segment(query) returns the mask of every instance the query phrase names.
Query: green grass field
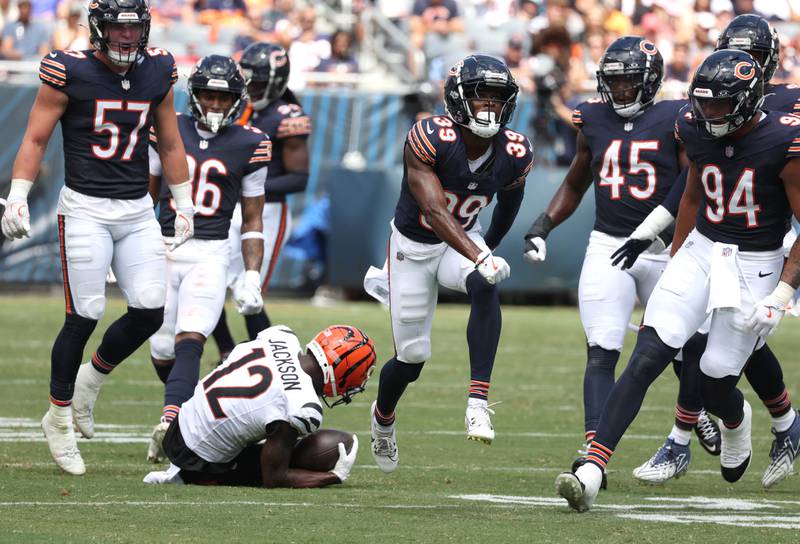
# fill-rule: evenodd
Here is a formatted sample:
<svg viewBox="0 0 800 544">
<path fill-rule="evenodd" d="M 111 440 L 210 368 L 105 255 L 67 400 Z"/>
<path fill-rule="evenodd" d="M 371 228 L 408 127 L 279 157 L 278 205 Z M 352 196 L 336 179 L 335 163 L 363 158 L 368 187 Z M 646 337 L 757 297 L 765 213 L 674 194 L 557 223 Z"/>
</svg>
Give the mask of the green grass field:
<svg viewBox="0 0 800 544">
<path fill-rule="evenodd" d="M 792 477 L 770 492 L 761 491 L 760 477 L 767 464 L 771 436 L 766 412 L 748 386 L 743 388 L 754 409 L 754 462 L 742 481 L 730 486 L 719 475 L 718 461 L 696 446 L 688 475 L 661 488 L 638 485 L 629 473 L 659 446 L 670 427 L 678 382 L 670 369 L 653 385 L 640 415 L 621 443 L 610 465 L 609 490 L 601 493 L 595 510 L 579 516 L 554 494 L 553 478 L 570 465 L 582 440 L 582 384 L 585 347 L 576 308 L 505 307 L 502 338 L 490 398 L 501 403 L 494 418 L 497 438 L 490 447 L 466 440 L 463 425 L 468 369 L 465 338 L 467 306 L 441 305 L 434 322 L 433 355 L 419 381 L 410 387 L 397 413 L 401 467 L 388 477 L 374 468 L 369 450 L 368 411 L 376 392 L 377 378 L 353 404 L 327 411 L 324 426 L 357 432 L 362 445 L 357 465 L 346 484 L 319 490 L 272 490 L 181 486 L 146 486 L 140 480 L 153 467 L 145 461 L 148 434 L 159 418 L 163 389 L 150 365 L 146 346 L 110 376 L 95 409 L 97 436 L 92 440 L 78 442 L 88 467 L 85 477 L 63 476 L 51 460 L 38 426 L 47 406 L 50 347 L 63 318 L 63 299 L 57 296 L 3 296 L 0 305 L 0 542 L 385 542 L 614 542 L 788 543 L 800 541 L 800 478 Z M 392 354 L 388 313 L 376 304 L 348 304 L 334 308 L 316 309 L 303 302 L 276 301 L 268 303 L 272 321 L 289 324 L 304 341 L 329 323 L 342 322 L 356 324 L 374 337 L 381 362 Z M 786 318 L 770 345 L 782 360 L 790 392 L 796 395 L 800 374 L 800 319 Z M 106 325 L 124 310 L 120 300 L 113 300 L 84 357 L 95 348 Z M 209 371 L 217 352 L 212 342 L 204 359 L 204 373 Z M 244 338 L 243 322 L 237 316 L 232 323 L 237 338 Z M 620 371 L 634 340 L 629 336 Z"/>
</svg>

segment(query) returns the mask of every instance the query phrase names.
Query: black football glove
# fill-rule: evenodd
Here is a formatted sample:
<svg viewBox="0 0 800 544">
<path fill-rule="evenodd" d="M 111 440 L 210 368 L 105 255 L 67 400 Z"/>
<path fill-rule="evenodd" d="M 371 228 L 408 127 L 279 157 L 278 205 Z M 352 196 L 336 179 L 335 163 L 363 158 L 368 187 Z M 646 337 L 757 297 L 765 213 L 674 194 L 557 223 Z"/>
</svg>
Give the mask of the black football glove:
<svg viewBox="0 0 800 544">
<path fill-rule="evenodd" d="M 611 255 L 612 262 L 612 266 L 616 266 L 622 262 L 621 270 L 625 270 L 631 268 L 635 263 L 639 255 L 646 250 L 652 245 L 653 241 L 649 240 L 629 239 Z"/>
</svg>

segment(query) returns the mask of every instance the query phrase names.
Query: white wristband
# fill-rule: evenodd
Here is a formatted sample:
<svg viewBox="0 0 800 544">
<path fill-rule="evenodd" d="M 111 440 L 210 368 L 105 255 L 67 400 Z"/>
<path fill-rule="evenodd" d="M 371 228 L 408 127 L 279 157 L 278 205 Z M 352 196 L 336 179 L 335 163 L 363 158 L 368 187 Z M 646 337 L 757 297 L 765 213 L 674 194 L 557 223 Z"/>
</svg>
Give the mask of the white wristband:
<svg viewBox="0 0 800 544">
<path fill-rule="evenodd" d="M 264 236 L 262 232 L 258 231 L 249 231 L 241 233 L 241 239 L 242 241 L 250 239 L 259 239 L 263 240 Z"/>
<path fill-rule="evenodd" d="M 783 309 L 791 300 L 795 293 L 796 289 L 784 281 L 780 281 L 771 294 L 776 300 L 779 304 L 779 308 Z"/>
<path fill-rule="evenodd" d="M 33 183 L 32 181 L 20 178 L 14 178 L 11 182 L 10 190 L 8 196 L 8 200 L 27 200 L 28 195 L 32 187 Z"/>
<path fill-rule="evenodd" d="M 246 270 L 244 274 L 244 283 L 252 285 L 261 285 L 261 281 L 260 272 L 257 270 Z"/>
<path fill-rule="evenodd" d="M 179 184 L 170 184 L 169 187 L 175 201 L 176 209 L 181 211 L 190 210 L 194 211 L 192 196 L 192 184 L 190 180 Z"/>
<path fill-rule="evenodd" d="M 674 218 L 665 207 L 658 205 L 630 235 L 630 239 L 643 240 L 654 240 L 657 236 L 660 233 L 674 221 Z"/>
</svg>

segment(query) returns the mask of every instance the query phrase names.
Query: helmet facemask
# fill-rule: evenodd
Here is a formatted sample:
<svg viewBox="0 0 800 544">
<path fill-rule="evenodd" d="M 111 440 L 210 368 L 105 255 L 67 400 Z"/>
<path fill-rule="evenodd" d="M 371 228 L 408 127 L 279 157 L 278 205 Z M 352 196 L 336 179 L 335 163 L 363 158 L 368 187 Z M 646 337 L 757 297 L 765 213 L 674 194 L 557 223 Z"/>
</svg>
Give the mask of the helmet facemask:
<svg viewBox="0 0 800 544">
<path fill-rule="evenodd" d="M 497 134 L 501 127 L 509 122 L 515 108 L 518 89 L 514 83 L 513 87 L 509 86 L 505 80 L 498 84 L 492 84 L 487 76 L 487 82 L 483 82 L 468 84 L 459 84 L 458 89 L 468 120 L 466 126 L 475 135 L 482 138 L 490 138 Z"/>
<path fill-rule="evenodd" d="M 753 109 L 748 108 L 748 103 L 755 100 L 755 94 L 751 88 L 743 90 L 733 95 L 724 97 L 712 97 L 709 89 L 695 88 L 692 92 L 690 99 L 695 120 L 703 125 L 706 131 L 714 138 L 721 138 L 734 132 L 743 126 L 758 112 L 763 100 L 763 95 Z M 749 111 L 754 112 L 747 117 L 744 112 Z"/>
<path fill-rule="evenodd" d="M 93 46 L 104 53 L 113 64 L 122 67 L 129 67 L 135 63 L 141 53 L 147 46 L 150 27 L 150 19 L 140 20 L 138 14 L 130 12 L 123 12 L 118 15 L 116 22 L 102 21 L 91 15 L 89 21 Z M 128 41 L 112 40 L 112 34 L 119 34 L 130 28 L 129 33 L 133 32 L 132 27 L 138 27 L 139 31 L 137 36 Z"/>
<path fill-rule="evenodd" d="M 597 72 L 598 90 L 605 102 L 611 104 L 616 114 L 624 118 L 631 118 L 641 112 L 652 100 L 645 102 L 643 98 L 645 82 L 649 72 L 648 70 L 626 71 L 622 63 L 607 63 Z"/>
<path fill-rule="evenodd" d="M 227 85 L 227 81 L 211 79 L 206 86 L 200 89 L 193 88 L 190 84 L 189 91 L 192 113 L 196 120 L 213 133 L 216 134 L 225 127 L 229 126 L 236 118 L 241 103 L 242 95 L 231 91 L 226 91 Z M 232 104 L 226 111 L 220 112 L 210 112 L 205 109 L 201 103 L 200 93 L 203 91 L 225 93 L 233 98 Z M 218 88 L 214 88 L 215 82 Z M 222 84 L 225 84 L 225 88 L 222 88 Z"/>
</svg>

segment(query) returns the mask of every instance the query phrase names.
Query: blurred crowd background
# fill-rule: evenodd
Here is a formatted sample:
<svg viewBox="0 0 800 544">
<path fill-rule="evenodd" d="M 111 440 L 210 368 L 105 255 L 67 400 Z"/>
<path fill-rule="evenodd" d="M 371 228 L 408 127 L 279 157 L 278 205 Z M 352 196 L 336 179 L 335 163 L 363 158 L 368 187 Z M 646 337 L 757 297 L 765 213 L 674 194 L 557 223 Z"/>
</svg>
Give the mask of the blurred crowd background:
<svg viewBox="0 0 800 544">
<path fill-rule="evenodd" d="M 537 104 L 529 124 L 539 146 L 555 145 L 555 163 L 565 162 L 571 155 L 570 108 L 595 91 L 595 68 L 606 46 L 621 35 L 640 34 L 655 42 L 665 59 L 666 73 L 662 94 L 669 99 L 682 97 L 695 67 L 713 48 L 719 33 L 736 14 L 757 13 L 770 20 L 780 33 L 782 50 L 781 63 L 773 82 L 800 81 L 800 63 L 796 55 L 800 44 L 800 0 L 269 0 L 153 0 L 150 45 L 168 49 L 176 58 L 185 76 L 196 59 L 214 53 L 236 56 L 253 41 L 277 41 L 289 51 L 292 69 L 290 88 L 298 92 L 308 87 L 336 86 L 370 92 L 397 93 L 415 97 L 420 112 L 441 111 L 441 84 L 452 64 L 472 51 L 501 56 L 514 72 L 522 92 Z M 12 79 L 24 73 L 35 79 L 35 62 L 50 49 L 89 49 L 85 0 L 0 0 L 0 22 L 3 28 L 0 55 L 3 61 L 30 61 L 16 65 L 0 61 L 0 77 Z"/>
</svg>

